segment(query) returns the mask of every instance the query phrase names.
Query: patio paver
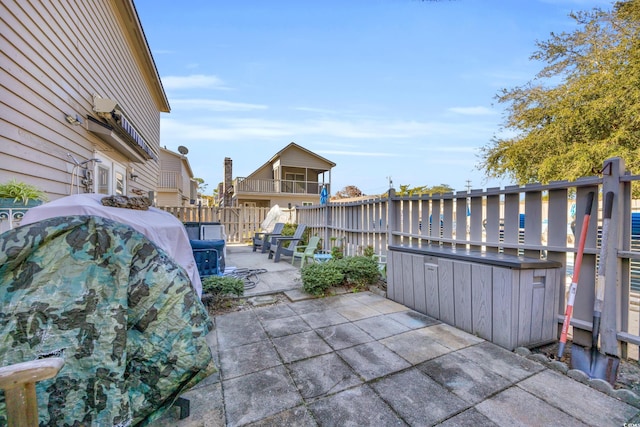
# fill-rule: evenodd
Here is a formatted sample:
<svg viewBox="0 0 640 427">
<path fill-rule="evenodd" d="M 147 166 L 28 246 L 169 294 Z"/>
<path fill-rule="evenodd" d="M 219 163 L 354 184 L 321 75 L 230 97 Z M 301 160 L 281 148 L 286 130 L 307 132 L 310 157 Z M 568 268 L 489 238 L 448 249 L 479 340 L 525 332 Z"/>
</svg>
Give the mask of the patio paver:
<svg viewBox="0 0 640 427">
<path fill-rule="evenodd" d="M 365 385 L 350 389 L 312 403 L 309 406 L 319 424 L 325 426 L 407 426 L 378 395 L 367 386 Z"/>
<path fill-rule="evenodd" d="M 301 404 L 302 399 L 284 366 L 280 365 L 276 367 L 228 380 L 222 381 L 227 422 L 227 426 L 240 426 L 273 415 Z"/>
<path fill-rule="evenodd" d="M 362 384 L 362 380 L 358 376 L 343 360 L 334 353 L 330 353 L 293 363 L 289 367 L 292 376 L 299 389 L 301 394 L 305 400 L 311 400 L 326 396 Z"/>
<path fill-rule="evenodd" d="M 373 340 L 371 336 L 367 334 L 361 329 L 351 323 L 346 323 L 333 326 L 326 327 L 317 330 L 318 334 L 335 350 L 339 350 L 363 343 L 369 342 Z"/>
<path fill-rule="evenodd" d="M 322 354 L 328 353 L 332 351 L 331 347 L 314 331 L 306 331 L 308 332 L 299 333 L 282 337 L 274 338 L 273 342 L 285 363 L 288 363 Z"/>
<path fill-rule="evenodd" d="M 410 367 L 411 365 L 405 360 L 378 342 L 370 342 L 338 351 L 338 354 L 363 378 L 368 381 L 391 374 Z"/>
<path fill-rule="evenodd" d="M 640 408 L 623 402 L 556 372 L 541 364 L 501 348 L 491 343 L 369 292 L 360 292 L 318 299 L 303 300 L 299 293 L 295 302 L 271 307 L 251 308 L 247 311 L 225 314 L 214 317 L 215 329 L 207 338 L 220 372 L 211 376 L 182 395 L 191 399 L 191 416 L 181 421 L 170 413 L 152 425 L 161 427 L 240 426 L 367 426 L 421 425 L 543 426 L 572 425 L 617 426 L 640 421 Z M 272 280 L 270 286 L 292 287 Z M 289 263 L 278 263 L 281 268 L 292 268 Z"/>
<path fill-rule="evenodd" d="M 412 369 L 389 376 L 373 384 L 373 387 L 383 399 L 411 425 L 433 425 L 454 415 L 470 406 L 469 404 L 452 393 L 432 379 L 425 375 L 417 369 Z M 433 396 L 438 396 L 437 400 Z"/>
</svg>

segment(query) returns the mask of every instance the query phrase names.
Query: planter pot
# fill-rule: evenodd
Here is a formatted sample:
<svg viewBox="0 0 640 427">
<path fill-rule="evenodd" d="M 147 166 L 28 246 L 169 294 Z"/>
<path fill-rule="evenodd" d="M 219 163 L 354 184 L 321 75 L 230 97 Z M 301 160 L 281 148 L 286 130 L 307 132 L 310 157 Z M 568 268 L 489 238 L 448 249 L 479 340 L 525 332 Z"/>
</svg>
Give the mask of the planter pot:
<svg viewBox="0 0 640 427">
<path fill-rule="evenodd" d="M 0 198 L 0 208 L 15 209 L 26 209 L 40 205 L 43 203 L 41 200 L 29 200 L 26 205 L 20 201 L 15 202 L 13 198 Z"/>
<path fill-rule="evenodd" d="M 0 198 L 0 233 L 4 233 L 4 232 L 20 225 L 20 222 L 25 213 L 31 208 L 42 204 L 42 200 L 29 200 L 26 205 L 19 201 L 15 203 L 13 198 Z"/>
</svg>

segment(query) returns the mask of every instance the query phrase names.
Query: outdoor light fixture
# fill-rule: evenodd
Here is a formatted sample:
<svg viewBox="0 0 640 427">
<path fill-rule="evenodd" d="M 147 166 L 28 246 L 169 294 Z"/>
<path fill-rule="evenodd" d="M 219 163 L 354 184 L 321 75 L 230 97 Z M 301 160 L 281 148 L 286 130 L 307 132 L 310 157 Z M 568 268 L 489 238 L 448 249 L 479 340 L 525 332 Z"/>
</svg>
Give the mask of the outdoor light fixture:
<svg viewBox="0 0 640 427">
<path fill-rule="evenodd" d="M 129 172 L 129 176 L 132 181 L 136 181 L 139 175 L 135 174 L 135 170 L 132 166 L 130 173 Z"/>
</svg>

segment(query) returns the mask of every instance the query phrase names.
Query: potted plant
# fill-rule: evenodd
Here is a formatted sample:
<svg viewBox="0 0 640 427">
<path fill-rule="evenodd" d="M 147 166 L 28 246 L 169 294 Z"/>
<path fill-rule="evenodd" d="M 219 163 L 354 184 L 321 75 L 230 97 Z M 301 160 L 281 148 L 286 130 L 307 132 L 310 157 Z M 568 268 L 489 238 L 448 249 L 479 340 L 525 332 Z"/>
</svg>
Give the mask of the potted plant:
<svg viewBox="0 0 640 427">
<path fill-rule="evenodd" d="M 35 186 L 13 179 L 5 183 L 0 183 L 0 206 L 5 207 L 23 207 L 27 208 L 39 205 L 48 200 L 45 193 Z"/>
</svg>

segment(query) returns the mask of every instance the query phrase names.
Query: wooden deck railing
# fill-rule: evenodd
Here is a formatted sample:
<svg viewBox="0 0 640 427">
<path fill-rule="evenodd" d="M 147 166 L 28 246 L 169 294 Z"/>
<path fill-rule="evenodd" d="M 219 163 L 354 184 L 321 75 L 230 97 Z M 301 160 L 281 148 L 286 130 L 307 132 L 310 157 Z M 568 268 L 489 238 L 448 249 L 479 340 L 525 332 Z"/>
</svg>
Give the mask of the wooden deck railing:
<svg viewBox="0 0 640 427">
<path fill-rule="evenodd" d="M 158 188 L 163 189 L 183 189 L 183 185 L 182 178 L 181 174 L 179 172 L 171 171 L 160 171 L 158 182 Z"/>
<path fill-rule="evenodd" d="M 278 180 L 270 179 L 253 179 L 238 177 L 233 184 L 235 193 L 258 193 L 271 194 L 275 193 L 298 194 L 308 194 L 319 195 L 322 189 L 323 183 L 315 181 Z M 329 184 L 325 184 L 329 193 L 330 194 Z"/>
</svg>

